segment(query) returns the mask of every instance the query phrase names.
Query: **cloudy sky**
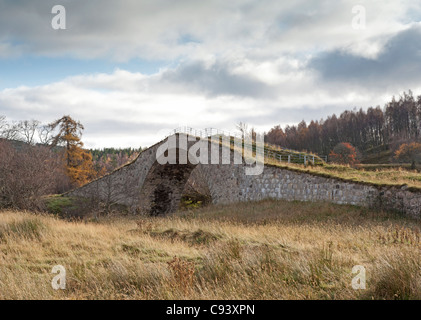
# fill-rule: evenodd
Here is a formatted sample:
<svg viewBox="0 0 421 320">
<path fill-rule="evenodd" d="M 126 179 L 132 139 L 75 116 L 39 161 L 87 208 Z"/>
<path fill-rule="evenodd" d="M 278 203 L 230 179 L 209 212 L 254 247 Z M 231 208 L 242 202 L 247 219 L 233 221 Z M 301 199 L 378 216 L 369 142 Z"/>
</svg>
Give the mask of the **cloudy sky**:
<svg viewBox="0 0 421 320">
<path fill-rule="evenodd" d="M 199 128 L 211 127 L 232 130 L 240 120 L 262 131 L 266 131 L 276 124 L 286 125 L 321 118 L 355 107 L 381 106 L 392 97 L 410 89 L 417 95 L 421 93 L 421 0 L 382 1 L 378 0 L 269 1 L 261 0 L 176 0 L 88 0 L 0 0 L 0 114 L 11 120 L 36 119 L 47 123 L 67 113 L 85 125 L 83 140 L 87 147 L 105 147 L 148 146 L 158 141 L 171 129 L 183 125 Z M 51 12 L 55 4 L 65 7 L 66 29 L 53 29 L 52 20 L 58 15 Z M 364 23 L 362 7 L 367 15 Z"/>
</svg>

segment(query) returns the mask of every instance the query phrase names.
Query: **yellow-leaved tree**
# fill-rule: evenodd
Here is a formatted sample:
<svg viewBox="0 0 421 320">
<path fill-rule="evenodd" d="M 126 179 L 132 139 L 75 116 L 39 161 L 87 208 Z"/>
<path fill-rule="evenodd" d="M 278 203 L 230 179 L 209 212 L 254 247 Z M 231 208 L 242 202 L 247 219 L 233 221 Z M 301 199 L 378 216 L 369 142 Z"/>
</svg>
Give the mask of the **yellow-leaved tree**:
<svg viewBox="0 0 421 320">
<path fill-rule="evenodd" d="M 66 168 L 66 172 L 72 183 L 77 186 L 80 186 L 92 180 L 95 176 L 95 172 L 92 160 L 92 156 L 90 152 L 84 149 L 81 140 L 82 132 L 84 129 L 83 125 L 79 122 L 67 115 L 49 124 L 49 127 L 52 131 L 58 129 L 58 133 L 54 137 L 51 143 L 52 147 L 59 146 L 64 146 L 64 159 Z"/>
</svg>

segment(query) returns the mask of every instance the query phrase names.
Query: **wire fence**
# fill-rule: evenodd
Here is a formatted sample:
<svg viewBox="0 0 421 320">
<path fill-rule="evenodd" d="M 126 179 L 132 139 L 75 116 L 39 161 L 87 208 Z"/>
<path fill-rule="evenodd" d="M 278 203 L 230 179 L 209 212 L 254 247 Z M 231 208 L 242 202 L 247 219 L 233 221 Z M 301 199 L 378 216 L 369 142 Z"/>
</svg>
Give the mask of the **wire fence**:
<svg viewBox="0 0 421 320">
<path fill-rule="evenodd" d="M 309 153 L 301 152 L 294 150 L 267 143 L 265 143 L 264 152 L 265 157 L 281 162 L 304 164 L 312 163 L 313 165 L 320 164 L 328 160 L 326 155 L 318 155 Z M 244 136 L 242 132 L 236 131 L 228 131 L 215 128 L 196 129 L 186 126 L 182 126 L 172 130 L 166 137 L 179 133 L 185 134 L 201 138 L 208 139 L 214 136 L 224 136 L 232 138 L 240 139 L 244 142 Z M 247 144 L 247 147 L 255 148 L 255 145 L 251 144 Z"/>
</svg>

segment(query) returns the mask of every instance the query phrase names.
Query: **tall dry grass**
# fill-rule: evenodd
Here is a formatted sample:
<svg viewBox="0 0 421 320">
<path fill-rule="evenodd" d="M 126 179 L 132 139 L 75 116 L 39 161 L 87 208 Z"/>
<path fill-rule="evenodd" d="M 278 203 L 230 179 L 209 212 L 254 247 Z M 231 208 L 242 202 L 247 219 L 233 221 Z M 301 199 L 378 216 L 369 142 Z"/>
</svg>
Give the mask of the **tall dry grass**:
<svg viewBox="0 0 421 320">
<path fill-rule="evenodd" d="M 28 212 L 0 211 L 0 298 L 5 299 L 421 299 L 420 258 L 420 222 L 387 213 L 361 208 L 320 203 L 304 203 L 266 200 L 267 201 L 210 207 L 194 211 L 178 213 L 172 216 L 160 218 L 111 217 L 98 221 L 70 222 Z M 363 265 L 367 271 L 367 290 L 354 290 L 350 284 L 354 276 L 351 272 L 353 265 Z M 67 273 L 66 290 L 52 290 L 51 281 L 55 275 L 50 272 L 55 265 L 64 265 Z"/>
</svg>

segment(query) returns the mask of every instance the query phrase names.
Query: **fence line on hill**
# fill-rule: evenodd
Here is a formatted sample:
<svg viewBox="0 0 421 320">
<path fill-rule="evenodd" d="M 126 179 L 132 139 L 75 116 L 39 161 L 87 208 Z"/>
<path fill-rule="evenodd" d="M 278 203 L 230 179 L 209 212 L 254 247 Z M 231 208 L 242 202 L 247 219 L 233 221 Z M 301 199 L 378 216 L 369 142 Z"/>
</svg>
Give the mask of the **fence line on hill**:
<svg viewBox="0 0 421 320">
<path fill-rule="evenodd" d="M 315 164 L 319 162 L 327 162 L 327 156 L 323 155 L 319 155 L 302 152 L 290 149 L 267 143 L 265 143 L 264 153 L 267 158 L 273 159 L 280 162 L 296 163 L 303 164 L 307 164 L 311 162 Z M 166 137 L 179 133 L 191 135 L 196 137 L 203 138 L 207 139 L 213 136 L 223 136 L 232 137 L 240 139 L 244 139 L 243 133 L 239 132 L 234 132 L 213 128 L 197 129 L 186 126 L 181 126 L 170 131 Z M 288 154 L 281 154 L 284 153 L 290 153 Z"/>
</svg>

